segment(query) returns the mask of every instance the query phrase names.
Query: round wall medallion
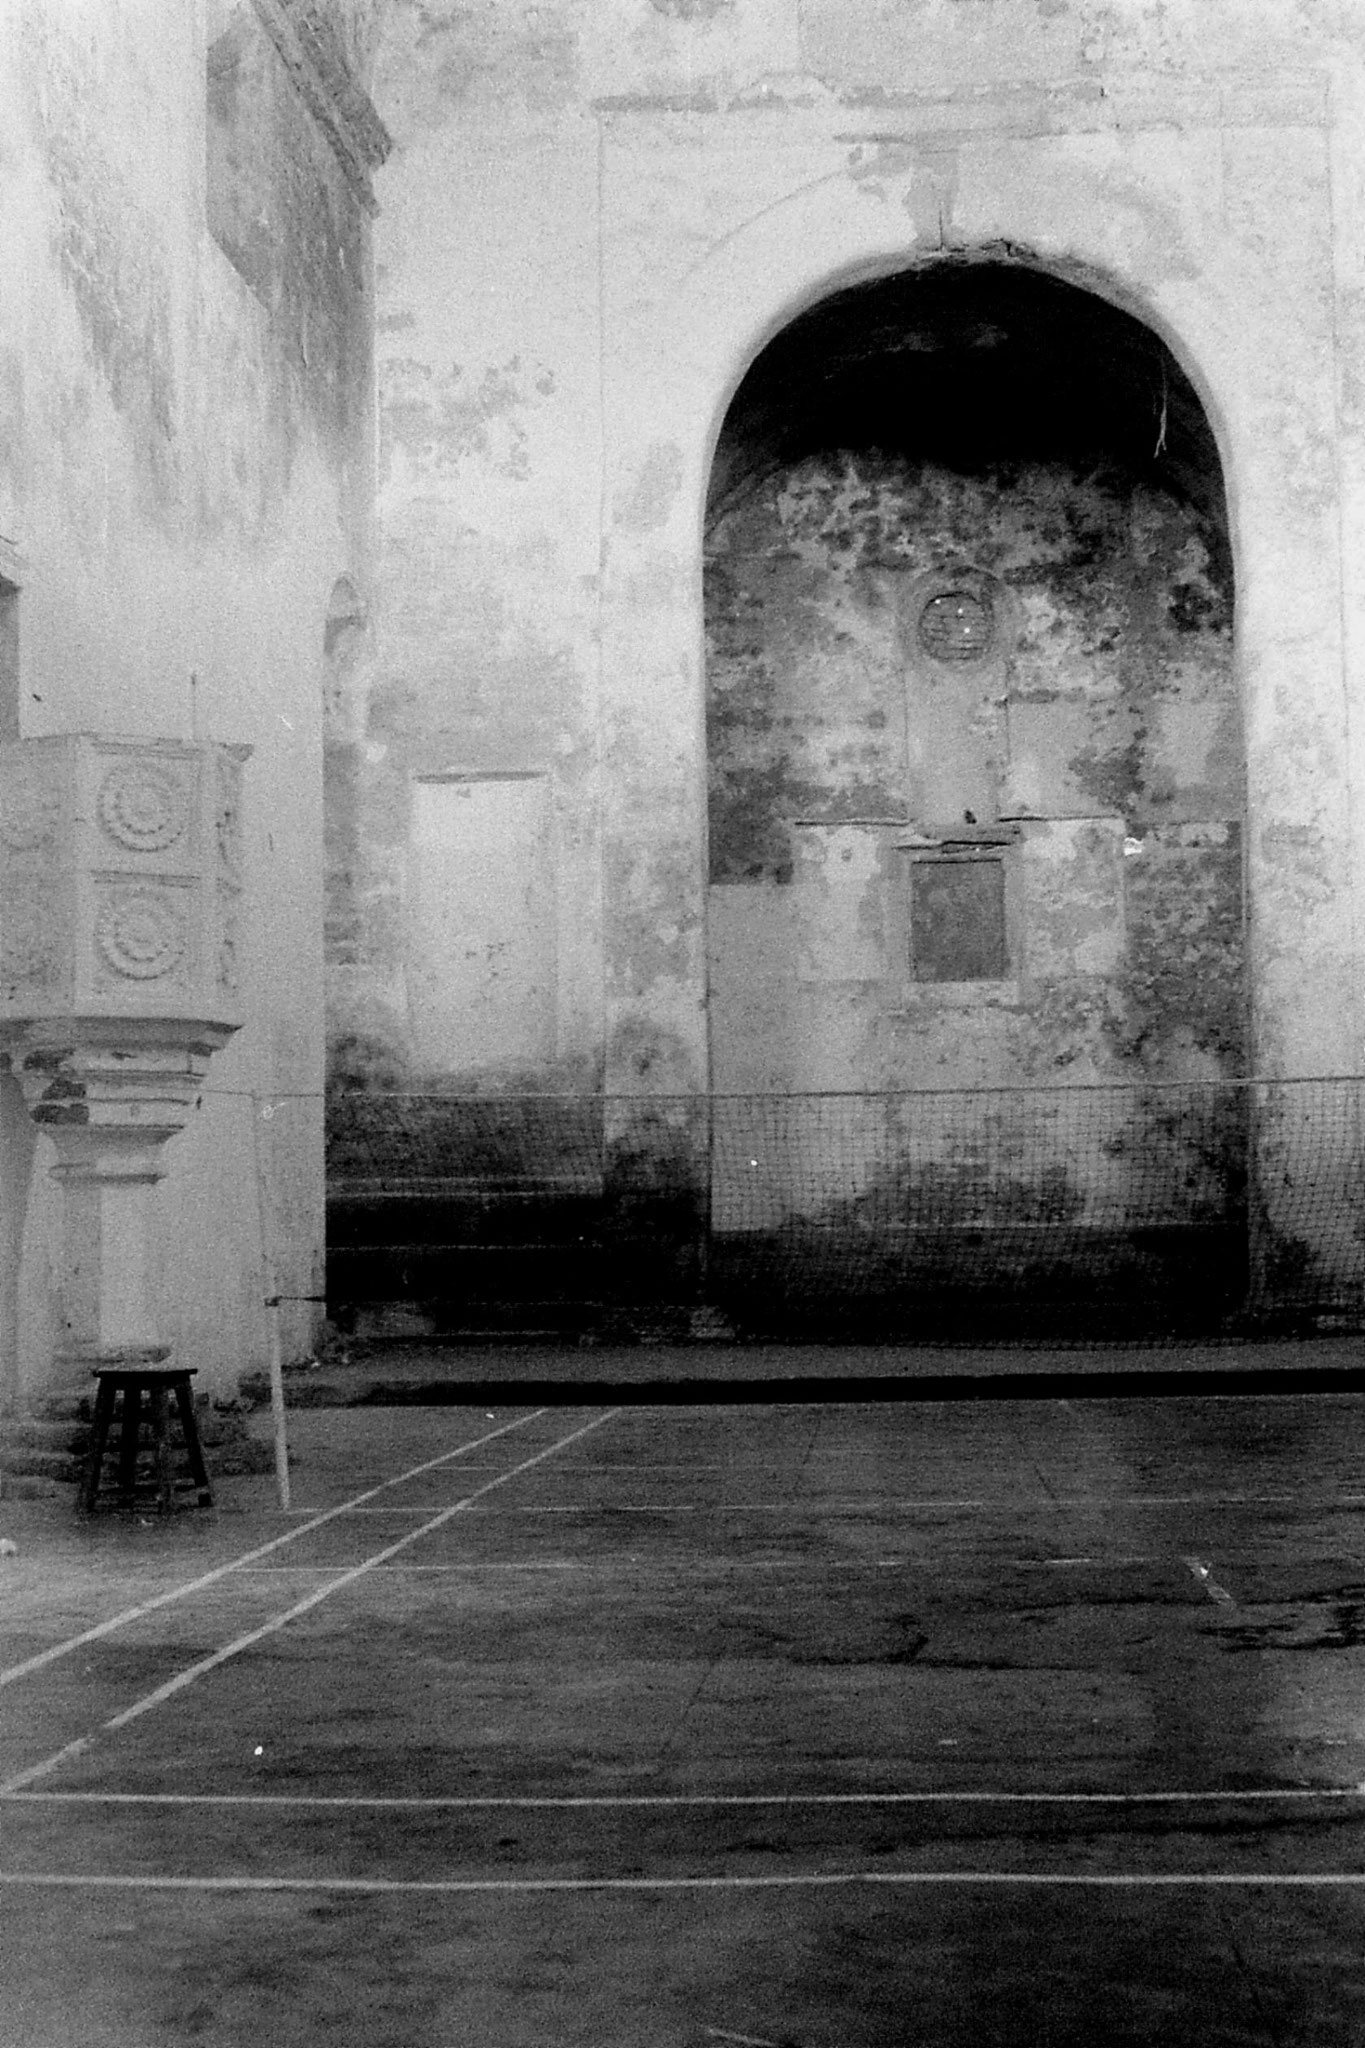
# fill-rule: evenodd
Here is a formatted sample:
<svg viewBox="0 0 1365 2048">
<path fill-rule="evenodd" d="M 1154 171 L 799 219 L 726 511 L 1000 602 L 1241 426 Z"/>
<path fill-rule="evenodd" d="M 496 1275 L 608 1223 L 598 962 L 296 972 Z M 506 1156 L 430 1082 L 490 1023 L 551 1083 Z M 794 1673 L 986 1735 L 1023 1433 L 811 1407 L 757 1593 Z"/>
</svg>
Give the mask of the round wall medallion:
<svg viewBox="0 0 1365 2048">
<path fill-rule="evenodd" d="M 51 835 L 60 817 L 61 801 L 59 792 L 51 783 L 35 777 L 31 769 L 23 766 L 7 767 L 0 774 L 0 842 L 13 851 L 29 851 L 39 846 Z"/>
<path fill-rule="evenodd" d="M 165 897 L 146 889 L 124 889 L 110 895 L 102 905 L 96 927 L 96 943 L 103 959 L 115 973 L 129 979 L 148 980 L 164 977 L 175 969 L 186 951 L 186 934 L 182 921 Z"/>
<path fill-rule="evenodd" d="M 956 588 L 935 594 L 923 605 L 918 622 L 918 635 L 922 649 L 936 660 L 966 662 L 981 659 L 989 652 L 994 636 L 994 613 L 989 597 L 982 591 Z"/>
<path fill-rule="evenodd" d="M 141 852 L 161 851 L 173 844 L 185 831 L 188 820 L 188 803 L 182 782 L 170 769 L 155 762 L 128 761 L 110 768 L 100 789 L 98 804 L 100 820 L 110 837 L 122 846 Z"/>
</svg>

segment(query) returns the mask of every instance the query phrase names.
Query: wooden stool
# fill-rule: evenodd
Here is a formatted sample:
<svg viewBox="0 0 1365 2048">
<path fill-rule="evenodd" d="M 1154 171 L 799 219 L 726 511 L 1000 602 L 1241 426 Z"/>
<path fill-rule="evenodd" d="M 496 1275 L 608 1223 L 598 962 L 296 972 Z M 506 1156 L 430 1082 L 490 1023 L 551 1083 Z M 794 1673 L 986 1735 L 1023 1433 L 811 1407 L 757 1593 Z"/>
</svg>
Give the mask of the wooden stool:
<svg viewBox="0 0 1365 2048">
<path fill-rule="evenodd" d="M 195 1421 L 190 1381 L 196 1369 L 142 1364 L 136 1367 L 97 1367 L 94 1373 L 99 1382 L 86 1474 L 80 1496 L 80 1509 L 93 1512 L 99 1502 L 102 1465 L 113 1419 L 116 1393 L 123 1394 L 116 1480 L 112 1489 L 114 1506 L 131 1509 L 142 1500 L 164 1514 L 174 1507 L 176 1493 L 193 1492 L 199 1505 L 212 1506 L 212 1492 Z M 143 1389 L 148 1393 L 151 1427 L 152 1471 L 139 1485 L 139 1464 Z M 189 1476 L 175 1474 L 170 1433 L 170 1397 L 174 1396 Z"/>
</svg>

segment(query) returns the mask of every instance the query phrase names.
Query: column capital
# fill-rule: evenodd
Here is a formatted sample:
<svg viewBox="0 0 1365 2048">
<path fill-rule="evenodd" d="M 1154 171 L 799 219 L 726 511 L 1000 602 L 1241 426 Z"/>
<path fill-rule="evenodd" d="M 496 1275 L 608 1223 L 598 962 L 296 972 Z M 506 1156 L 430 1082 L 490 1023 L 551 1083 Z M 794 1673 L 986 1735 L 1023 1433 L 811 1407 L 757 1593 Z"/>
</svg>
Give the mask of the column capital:
<svg viewBox="0 0 1365 2048">
<path fill-rule="evenodd" d="M 199 1100 L 211 1057 L 226 1044 L 236 1027 L 208 1020 L 95 1018 L 42 1018 L 0 1027 L 0 1040 L 34 1123 L 51 1134 L 62 1157 L 96 1144 L 116 1145 L 120 1138 L 134 1147 L 157 1148 L 185 1125 Z"/>
</svg>

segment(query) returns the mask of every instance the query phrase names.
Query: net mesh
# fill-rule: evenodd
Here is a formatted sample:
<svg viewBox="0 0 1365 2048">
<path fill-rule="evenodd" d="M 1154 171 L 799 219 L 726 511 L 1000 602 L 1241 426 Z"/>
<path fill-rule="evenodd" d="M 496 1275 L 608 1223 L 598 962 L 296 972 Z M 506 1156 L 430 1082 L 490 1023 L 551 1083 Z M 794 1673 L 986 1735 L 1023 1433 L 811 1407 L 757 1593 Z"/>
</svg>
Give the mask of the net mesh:
<svg viewBox="0 0 1365 2048">
<path fill-rule="evenodd" d="M 1195 1330 L 1362 1326 L 1365 1306 L 1365 1079 L 1356 1078 L 1014 1089 L 656 1098 L 542 1096 L 338 1095 L 329 1108 L 330 1290 L 334 1297 L 442 1300 L 453 1324 L 470 1302 L 560 1301 L 588 1321 L 604 1302 L 695 1289 L 746 1334 L 949 1338 L 1184 1334 Z"/>
</svg>

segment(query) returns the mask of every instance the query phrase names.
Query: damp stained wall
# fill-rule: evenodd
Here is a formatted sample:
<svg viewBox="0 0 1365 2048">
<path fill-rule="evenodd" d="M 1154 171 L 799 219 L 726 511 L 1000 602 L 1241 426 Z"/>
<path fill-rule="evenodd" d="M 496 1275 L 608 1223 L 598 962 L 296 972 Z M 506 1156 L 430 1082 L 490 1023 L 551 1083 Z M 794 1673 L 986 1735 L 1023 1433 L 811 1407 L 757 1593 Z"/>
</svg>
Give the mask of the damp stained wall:
<svg viewBox="0 0 1365 2048">
<path fill-rule="evenodd" d="M 596 143 L 591 121 L 502 123 L 499 106 L 477 107 L 484 70 L 475 43 L 521 47 L 506 12 L 418 11 L 393 8 L 375 91 L 397 140 L 402 169 L 384 176 L 377 341 L 381 431 L 379 485 L 381 560 L 372 673 L 354 743 L 356 817 L 350 940 L 330 951 L 328 977 L 332 1075 L 337 1085 L 595 1087 L 601 1076 L 598 597 L 601 485 Z M 509 981 L 488 935 L 502 890 L 508 924 L 525 921 L 524 876 L 503 854 L 522 828 L 512 814 L 532 783 L 541 794 L 526 859 L 548 877 L 536 903 L 537 961 Z M 428 899 L 435 871 L 471 875 L 469 902 L 449 901 L 441 947 L 433 953 Z M 489 822 L 487 845 L 440 840 L 439 816 L 454 830 L 471 807 Z M 432 977 L 448 980 L 447 1030 L 433 1037 Z M 438 805 L 429 792 L 462 786 L 470 795 L 464 807 Z M 522 1026 L 528 1005 L 543 1018 L 531 1042 Z"/>
<path fill-rule="evenodd" d="M 729 398 L 763 344 L 804 308 L 846 283 L 979 253 L 1043 268 L 1115 299 L 1169 340 L 1205 398 L 1223 453 L 1238 584 L 1233 669 L 1244 731 L 1249 1061 L 1268 1074 L 1361 1070 L 1365 592 L 1365 74 L 1357 10 L 1315 0 L 545 0 L 327 0 L 320 5 L 2 0 L 0 299 L 0 513 L 5 730 L 185 732 L 191 674 L 206 734 L 251 743 L 252 1023 L 213 1073 L 221 1093 L 177 1146 L 165 1207 L 173 1331 L 216 1373 L 262 1345 L 249 1091 L 273 1092 L 288 1277 L 308 1292 L 320 1243 L 321 865 L 322 694 L 332 701 L 332 1028 L 341 1068 L 363 1081 L 414 1076 L 409 989 L 415 784 L 450 777 L 544 776 L 553 907 L 539 988 L 552 991 L 552 1051 L 435 1079 L 660 1093 L 707 1087 L 707 771 L 701 527 L 712 453 Z M 259 36 L 282 17 L 325 23 L 345 68 L 370 88 L 398 147 L 377 174 L 382 467 L 372 502 L 365 388 L 365 230 Z M 25 1357 L 40 1358 L 48 1182 L 6 1146 L 2 1243 L 23 1241 Z"/>
<path fill-rule="evenodd" d="M 856 919 L 760 941 L 819 1013 L 799 1052 L 788 1028 L 765 1067 L 754 1029 L 715 1023 L 729 1073 L 840 1078 L 1110 1072 L 1125 1061 L 1166 1071 L 1354 1072 L 1360 1061 L 1362 581 L 1346 566 L 1365 557 L 1363 33 L 1349 12 L 1299 0 L 549 0 L 547 5 L 395 0 L 381 40 L 376 102 L 398 145 L 378 184 L 381 585 L 366 758 L 364 942 L 338 1017 L 361 1082 L 414 1075 L 406 958 L 414 783 L 450 773 L 546 775 L 552 789 L 556 922 L 542 985 L 555 986 L 554 1056 L 457 1066 L 437 1084 L 703 1091 L 712 1080 L 705 925 L 709 868 L 701 509 L 729 398 L 758 351 L 822 295 L 947 256 L 1031 263 L 1121 304 L 1171 344 L 1204 400 L 1224 458 L 1239 605 L 1234 633 L 1136 632 L 1168 681 L 1109 694 L 1070 673 L 1052 702 L 1058 657 L 1013 682 L 1007 765 L 1019 809 L 1010 914 L 1026 899 L 1018 989 L 964 1008 L 922 984 L 898 1008 L 852 995 L 901 947 Z M 756 834 L 837 786 L 864 803 L 907 796 L 892 774 L 893 577 L 848 569 L 821 626 L 850 693 L 842 732 L 807 671 L 806 754 L 781 772 L 811 787 L 751 790 Z M 794 905 L 817 871 L 853 908 L 882 890 L 894 854 L 874 832 L 828 819 L 745 858 L 791 864 L 793 878 L 720 882 L 711 912 L 758 886 Z M 1196 958 L 1206 946 L 1228 964 L 1216 1001 L 1176 1022 L 1194 976 L 1162 982 L 1172 933 Z M 1243 866 L 1250 1039 L 1238 1042 L 1234 877 Z M 999 541 L 1022 598 L 1083 627 L 1046 577 L 1023 589 L 1022 561 Z M 1139 789 L 1118 730 L 1143 714 Z M 1231 700 L 1244 740 L 1244 786 L 1232 790 Z M 1138 540 L 1114 553 L 1113 577 L 1137 577 Z"/>
<path fill-rule="evenodd" d="M 811 456 L 773 476 L 720 519 L 708 542 L 706 577 L 710 778 L 710 971 L 713 1083 L 719 1093 L 1000 1087 L 1129 1079 L 1210 1080 L 1246 1071 L 1242 894 L 1243 744 L 1232 660 L 1232 600 L 1224 546 L 1201 513 L 1143 482 L 1051 463 L 969 476 L 885 454 Z M 979 637 L 934 650 L 935 619 L 975 605 Z"/>
<path fill-rule="evenodd" d="M 157 1196 L 164 1336 L 207 1386 L 226 1388 L 267 1357 L 258 1166 L 279 1287 L 299 1298 L 317 1294 L 322 1252 L 321 693 L 327 602 L 340 574 L 368 582 L 367 527 L 372 490 L 368 214 L 253 5 L 168 6 L 145 0 L 7 0 L 0 7 L 0 162 L 6 194 L 0 227 L 0 532 L 16 642 L 4 728 L 26 736 L 71 731 L 230 740 L 253 748 L 246 774 L 245 1027 L 211 1066 L 203 1109 L 169 1148 L 169 1176 Z M 5 1401 L 40 1399 L 50 1346 L 54 1212 L 46 1140 L 31 1152 L 17 1102 L 6 1100 L 0 1177 L 8 1327 L 0 1331 Z M 338 52 L 362 65 L 372 26 L 367 7 L 330 9 Z M 303 1299 L 284 1310 L 287 1351 L 308 1349 L 317 1311 Z"/>
</svg>

